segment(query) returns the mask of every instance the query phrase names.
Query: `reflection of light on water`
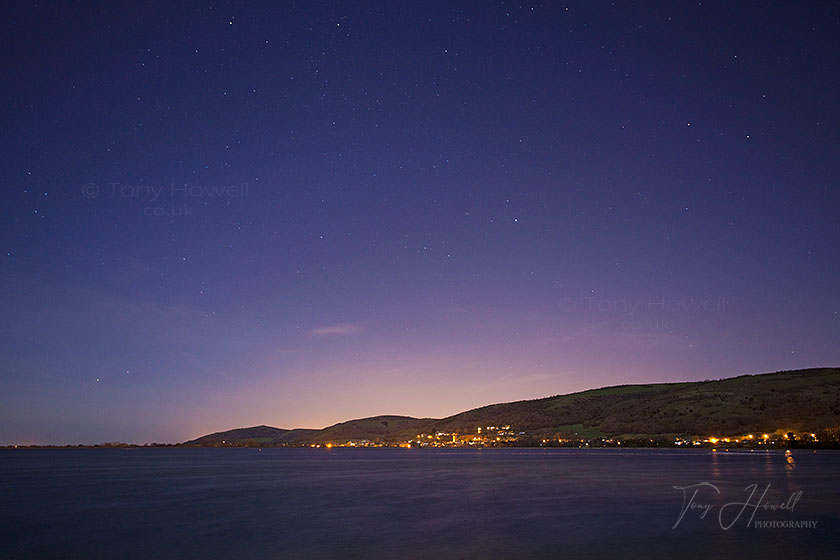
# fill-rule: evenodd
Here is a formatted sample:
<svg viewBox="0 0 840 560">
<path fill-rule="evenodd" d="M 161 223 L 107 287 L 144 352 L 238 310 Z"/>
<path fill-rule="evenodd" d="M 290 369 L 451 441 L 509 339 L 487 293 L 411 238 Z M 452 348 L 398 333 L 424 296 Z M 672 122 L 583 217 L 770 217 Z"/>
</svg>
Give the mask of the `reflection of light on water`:
<svg viewBox="0 0 840 560">
<path fill-rule="evenodd" d="M 796 467 L 796 463 L 790 450 L 785 450 L 785 462 L 786 460 L 785 469 L 786 473 L 790 483 L 790 476 L 795 468 Z"/>
<path fill-rule="evenodd" d="M 721 472 L 721 468 L 720 459 L 716 449 L 713 449 L 711 454 L 712 462 L 712 478 L 716 480 L 722 480 Z"/>
<path fill-rule="evenodd" d="M 775 453 L 768 450 L 765 453 L 765 460 L 764 465 L 765 471 L 765 475 L 769 477 L 773 474 L 774 470 L 775 461 L 775 457 L 779 456 Z"/>
<path fill-rule="evenodd" d="M 792 492 L 802 491 L 799 484 L 796 469 L 796 462 L 791 451 L 786 449 L 785 454 L 785 472 L 788 490 Z"/>
</svg>

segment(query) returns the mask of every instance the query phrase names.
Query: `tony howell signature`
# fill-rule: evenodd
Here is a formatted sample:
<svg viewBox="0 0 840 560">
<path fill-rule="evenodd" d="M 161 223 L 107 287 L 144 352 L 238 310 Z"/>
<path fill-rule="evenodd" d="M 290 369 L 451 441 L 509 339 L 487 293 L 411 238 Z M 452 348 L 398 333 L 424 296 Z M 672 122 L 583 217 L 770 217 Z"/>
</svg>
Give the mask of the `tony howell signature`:
<svg viewBox="0 0 840 560">
<path fill-rule="evenodd" d="M 734 526 L 740 519 L 746 520 L 746 526 L 752 526 L 756 528 L 781 526 L 782 522 L 754 521 L 757 511 L 784 511 L 791 514 L 804 493 L 800 490 L 793 492 L 786 501 L 774 502 L 768 500 L 767 495 L 770 488 L 770 482 L 761 491 L 757 484 L 748 485 L 744 490 L 748 494 L 745 500 L 728 502 L 719 506 L 717 513 L 718 522 L 722 530 L 727 530 Z M 678 526 L 688 512 L 699 512 L 699 519 L 703 519 L 717 506 L 698 500 L 698 493 L 712 491 L 720 496 L 721 492 L 717 486 L 708 482 L 702 482 L 688 486 L 672 486 L 682 492 L 683 502 L 679 515 L 672 529 Z M 787 527 L 794 523 L 798 526 L 812 528 L 816 526 L 816 521 L 803 522 L 785 522 Z"/>
</svg>

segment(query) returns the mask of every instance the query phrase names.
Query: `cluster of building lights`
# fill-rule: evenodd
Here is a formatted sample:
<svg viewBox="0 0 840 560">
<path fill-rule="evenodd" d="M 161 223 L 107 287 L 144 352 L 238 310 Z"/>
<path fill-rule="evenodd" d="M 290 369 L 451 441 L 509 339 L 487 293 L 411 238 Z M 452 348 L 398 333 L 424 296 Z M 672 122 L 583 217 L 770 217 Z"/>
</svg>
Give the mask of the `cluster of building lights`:
<svg viewBox="0 0 840 560">
<path fill-rule="evenodd" d="M 417 434 L 415 438 L 400 442 L 390 443 L 374 442 L 367 440 L 325 443 L 321 444 L 317 443 L 309 444 L 312 448 L 355 447 L 391 447 L 395 446 L 407 448 L 416 447 L 452 447 L 483 446 L 515 442 L 518 435 L 524 435 L 524 432 L 515 433 L 508 424 L 503 426 L 494 426 L 478 427 L 475 433 L 466 434 L 455 432 L 447 432 L 439 431 L 432 434 Z"/>
<path fill-rule="evenodd" d="M 686 439 L 679 438 L 675 439 L 674 444 L 680 446 L 700 446 L 704 444 L 718 445 L 719 444 L 744 444 L 767 445 L 774 445 L 790 441 L 790 433 L 796 439 L 801 441 L 818 442 L 819 440 L 815 433 L 806 432 L 794 433 L 788 430 L 778 430 L 773 433 L 749 434 L 738 436 L 723 437 L 707 436 L 698 438 Z"/>
<path fill-rule="evenodd" d="M 445 432 L 439 431 L 432 434 L 419 434 L 406 441 L 388 443 L 365 440 L 336 443 L 310 444 L 313 448 L 354 447 L 392 447 L 396 446 L 405 448 L 428 447 L 480 447 L 511 444 L 517 441 L 519 436 L 523 436 L 526 432 L 514 432 L 510 425 L 494 426 L 478 427 L 474 433 Z M 801 441 L 815 442 L 819 441 L 815 433 L 805 432 L 794 433 L 787 430 L 777 430 L 772 433 L 748 434 L 737 436 L 699 436 L 683 438 L 679 437 L 673 440 L 674 445 L 683 447 L 716 445 L 776 445 L 788 442 L 792 433 L 794 439 Z M 560 437 L 544 438 L 540 439 L 542 445 L 578 445 L 582 447 L 589 447 L 591 441 L 579 438 L 569 439 Z M 601 444 L 621 446 L 621 445 L 639 443 L 636 439 L 622 440 L 618 438 L 598 438 Z M 656 440 L 650 439 L 651 444 Z"/>
</svg>

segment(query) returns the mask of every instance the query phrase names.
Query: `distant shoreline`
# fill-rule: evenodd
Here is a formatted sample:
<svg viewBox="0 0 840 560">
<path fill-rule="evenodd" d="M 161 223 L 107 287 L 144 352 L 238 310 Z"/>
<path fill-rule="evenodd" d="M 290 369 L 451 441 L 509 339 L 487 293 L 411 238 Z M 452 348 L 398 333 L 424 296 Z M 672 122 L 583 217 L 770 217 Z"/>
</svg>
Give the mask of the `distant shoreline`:
<svg viewBox="0 0 840 560">
<path fill-rule="evenodd" d="M 439 447 L 422 447 L 406 448 L 400 445 L 354 446 L 334 446 L 330 447 L 305 445 L 271 446 L 198 446 L 178 444 L 164 444 L 152 445 L 136 444 L 114 445 L 83 445 L 10 445 L 0 446 L 0 450 L 62 450 L 85 449 L 111 450 L 164 449 L 198 449 L 217 450 L 221 449 L 296 450 L 310 449 L 315 450 L 364 449 L 403 449 L 407 451 L 424 450 L 451 450 L 455 451 L 474 450 L 524 449 L 569 450 L 604 450 L 641 449 L 664 450 L 735 452 L 751 453 L 756 451 L 767 452 L 783 452 L 788 450 L 804 452 L 815 451 L 839 451 L 840 446 L 760 446 L 699 446 L 633 445 L 629 444 L 615 445 L 588 445 L 572 446 L 568 445 L 534 446 L 521 445 L 499 446 Z"/>
</svg>

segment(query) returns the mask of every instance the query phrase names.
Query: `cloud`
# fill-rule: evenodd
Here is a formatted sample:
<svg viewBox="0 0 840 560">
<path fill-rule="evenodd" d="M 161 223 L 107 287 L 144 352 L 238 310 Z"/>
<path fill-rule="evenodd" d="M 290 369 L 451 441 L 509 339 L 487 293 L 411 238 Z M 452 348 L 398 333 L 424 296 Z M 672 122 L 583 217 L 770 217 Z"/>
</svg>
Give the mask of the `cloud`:
<svg viewBox="0 0 840 560">
<path fill-rule="evenodd" d="M 360 333 L 363 329 L 361 326 L 353 324 L 339 324 L 337 325 L 332 325 L 320 327 L 310 330 L 309 333 L 320 336 L 348 336 Z"/>
</svg>

